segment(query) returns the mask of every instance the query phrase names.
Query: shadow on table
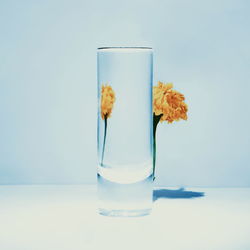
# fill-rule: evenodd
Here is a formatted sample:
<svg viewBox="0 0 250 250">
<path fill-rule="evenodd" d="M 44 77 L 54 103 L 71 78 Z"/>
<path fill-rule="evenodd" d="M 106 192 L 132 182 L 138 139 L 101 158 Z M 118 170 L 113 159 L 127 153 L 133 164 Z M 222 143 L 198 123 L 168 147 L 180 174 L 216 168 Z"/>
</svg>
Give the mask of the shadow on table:
<svg viewBox="0 0 250 250">
<path fill-rule="evenodd" d="M 181 188 L 176 190 L 166 189 L 155 189 L 153 192 L 153 201 L 155 201 L 159 199 L 187 199 L 201 197 L 205 196 L 205 193 L 203 192 L 185 191 L 185 189 L 183 188 Z"/>
</svg>

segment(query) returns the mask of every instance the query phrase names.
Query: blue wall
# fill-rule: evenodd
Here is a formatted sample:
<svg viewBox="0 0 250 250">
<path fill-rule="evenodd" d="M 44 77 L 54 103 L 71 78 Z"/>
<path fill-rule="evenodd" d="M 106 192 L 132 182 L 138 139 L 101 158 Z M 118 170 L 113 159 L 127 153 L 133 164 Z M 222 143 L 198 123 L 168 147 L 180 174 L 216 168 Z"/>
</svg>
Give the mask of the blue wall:
<svg viewBox="0 0 250 250">
<path fill-rule="evenodd" d="M 250 186 L 250 107 L 249 102 L 250 82 L 250 15 L 250 2 L 245 0 L 225 1 L 174 0 L 170 1 L 151 0 L 145 1 L 132 0 L 119 2 L 113 0 L 99 1 L 70 1 L 48 0 L 42 1 L 14 0 L 0 2 L 0 184 L 39 183 L 90 183 L 95 181 L 96 153 L 96 48 L 100 46 L 125 45 L 129 46 L 138 45 L 153 46 L 155 53 L 155 81 L 172 81 L 176 89 L 184 93 L 189 105 L 189 120 L 170 125 L 162 123 L 158 128 L 157 185 L 215 186 Z"/>
</svg>

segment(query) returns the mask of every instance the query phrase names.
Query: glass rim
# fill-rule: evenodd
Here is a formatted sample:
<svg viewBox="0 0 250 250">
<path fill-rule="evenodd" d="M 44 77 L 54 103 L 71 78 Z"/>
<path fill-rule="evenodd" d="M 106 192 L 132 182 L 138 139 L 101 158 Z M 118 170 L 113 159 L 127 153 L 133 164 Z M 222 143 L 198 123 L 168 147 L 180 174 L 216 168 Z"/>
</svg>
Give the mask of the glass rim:
<svg viewBox="0 0 250 250">
<path fill-rule="evenodd" d="M 152 50 L 152 47 L 136 46 L 130 46 L 132 47 L 128 46 L 114 46 L 112 47 L 98 47 L 97 50 L 102 50 L 117 49 L 138 49 L 136 50 L 140 49 L 145 50 L 143 49 L 148 50 Z"/>
</svg>

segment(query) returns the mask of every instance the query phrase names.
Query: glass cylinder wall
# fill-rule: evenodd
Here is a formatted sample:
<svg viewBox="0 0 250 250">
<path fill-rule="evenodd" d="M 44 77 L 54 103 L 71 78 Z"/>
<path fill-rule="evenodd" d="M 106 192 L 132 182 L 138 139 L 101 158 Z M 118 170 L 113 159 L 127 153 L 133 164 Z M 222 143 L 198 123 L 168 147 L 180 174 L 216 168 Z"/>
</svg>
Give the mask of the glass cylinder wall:
<svg viewBox="0 0 250 250">
<path fill-rule="evenodd" d="M 97 52 L 98 97 L 98 164 L 97 170 L 98 181 L 99 211 L 101 214 L 114 216 L 135 216 L 149 214 L 152 204 L 152 141 L 152 79 L 153 53 L 151 48 L 141 47 L 113 47 L 111 48 L 99 48 Z"/>
</svg>

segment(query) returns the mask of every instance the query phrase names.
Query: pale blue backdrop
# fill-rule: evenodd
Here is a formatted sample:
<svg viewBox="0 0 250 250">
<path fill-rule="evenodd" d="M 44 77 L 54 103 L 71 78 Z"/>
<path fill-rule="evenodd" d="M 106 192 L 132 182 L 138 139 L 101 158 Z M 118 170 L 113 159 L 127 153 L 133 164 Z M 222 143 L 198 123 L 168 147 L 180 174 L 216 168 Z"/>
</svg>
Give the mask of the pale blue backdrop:
<svg viewBox="0 0 250 250">
<path fill-rule="evenodd" d="M 49 0 L 40 1 L 22 0 L 9 0 L 0 2 L 0 184 L 63 183 L 94 183 L 96 170 L 96 48 L 100 46 L 124 45 L 129 46 L 153 46 L 155 53 L 154 76 L 155 80 L 172 81 L 176 89 L 184 93 L 189 105 L 189 120 L 170 125 L 162 124 L 158 127 L 157 185 L 192 186 L 250 186 L 250 107 L 249 102 L 250 80 L 250 2 L 246 0 L 215 0 L 211 1 L 187 0 L 139 0 L 117 1 L 113 0 L 99 1 L 73 0 L 69 1 Z"/>
</svg>

